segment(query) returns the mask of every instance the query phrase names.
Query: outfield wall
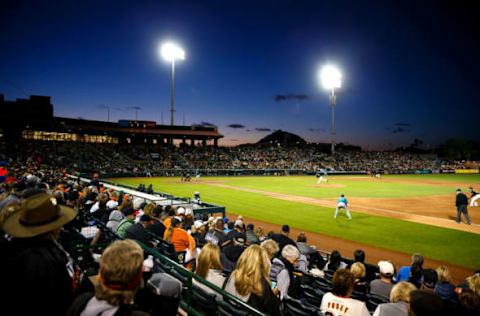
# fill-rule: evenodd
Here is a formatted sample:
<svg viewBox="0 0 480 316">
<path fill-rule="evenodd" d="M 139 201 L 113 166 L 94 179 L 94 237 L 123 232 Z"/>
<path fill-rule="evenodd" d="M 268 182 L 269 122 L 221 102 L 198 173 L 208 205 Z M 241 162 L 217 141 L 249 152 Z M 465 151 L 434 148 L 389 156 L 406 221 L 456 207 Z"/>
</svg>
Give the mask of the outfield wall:
<svg viewBox="0 0 480 316">
<path fill-rule="evenodd" d="M 109 173 L 101 174 L 102 178 L 131 177 L 160 177 L 170 176 L 179 177 L 185 173 L 189 173 L 193 179 L 197 173 L 203 176 L 270 176 L 301 175 L 315 175 L 317 171 L 315 170 L 291 169 L 163 169 L 156 172 L 139 172 L 135 173 L 131 172 L 123 173 L 117 173 L 113 174 Z M 384 174 L 436 174 L 445 173 L 449 174 L 454 173 L 467 173 L 462 171 L 471 170 L 469 169 L 454 170 L 438 169 L 433 170 L 429 169 L 420 169 L 416 170 L 378 170 L 379 173 Z M 330 175 L 367 175 L 372 173 L 369 171 L 363 170 L 357 171 L 353 170 L 347 171 L 342 171 L 332 170 L 327 172 Z"/>
</svg>

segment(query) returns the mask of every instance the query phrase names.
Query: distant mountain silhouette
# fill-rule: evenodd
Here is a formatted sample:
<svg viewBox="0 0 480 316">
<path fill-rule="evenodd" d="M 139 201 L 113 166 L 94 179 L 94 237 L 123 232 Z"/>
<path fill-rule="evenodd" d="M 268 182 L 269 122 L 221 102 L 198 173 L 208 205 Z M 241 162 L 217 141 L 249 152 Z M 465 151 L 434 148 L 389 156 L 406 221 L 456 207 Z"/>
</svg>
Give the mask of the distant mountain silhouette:
<svg viewBox="0 0 480 316">
<path fill-rule="evenodd" d="M 262 144 L 279 143 L 282 145 L 301 145 L 306 144 L 306 141 L 297 135 L 287 132 L 280 130 L 278 130 L 274 132 L 258 141 L 257 144 Z"/>
</svg>

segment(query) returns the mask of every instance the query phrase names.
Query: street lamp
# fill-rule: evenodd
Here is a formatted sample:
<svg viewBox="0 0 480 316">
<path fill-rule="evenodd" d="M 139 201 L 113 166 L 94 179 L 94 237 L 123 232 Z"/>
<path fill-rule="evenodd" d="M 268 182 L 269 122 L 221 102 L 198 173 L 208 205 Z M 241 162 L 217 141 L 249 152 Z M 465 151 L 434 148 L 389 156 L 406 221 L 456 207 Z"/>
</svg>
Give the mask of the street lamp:
<svg viewBox="0 0 480 316">
<path fill-rule="evenodd" d="M 321 68 L 320 75 L 320 79 L 323 87 L 331 92 L 330 100 L 330 104 L 332 109 L 332 126 L 331 133 L 332 137 L 331 152 L 333 156 L 335 152 L 335 134 L 334 111 L 336 104 L 335 88 L 341 88 L 341 74 L 339 70 L 334 66 L 330 65 L 327 65 Z"/>
<path fill-rule="evenodd" d="M 183 49 L 176 45 L 172 43 L 168 42 L 161 45 L 160 50 L 160 54 L 163 59 L 171 63 L 172 67 L 172 71 L 171 94 L 171 125 L 174 126 L 174 84 L 175 64 L 175 60 L 185 60 L 185 53 Z"/>
</svg>

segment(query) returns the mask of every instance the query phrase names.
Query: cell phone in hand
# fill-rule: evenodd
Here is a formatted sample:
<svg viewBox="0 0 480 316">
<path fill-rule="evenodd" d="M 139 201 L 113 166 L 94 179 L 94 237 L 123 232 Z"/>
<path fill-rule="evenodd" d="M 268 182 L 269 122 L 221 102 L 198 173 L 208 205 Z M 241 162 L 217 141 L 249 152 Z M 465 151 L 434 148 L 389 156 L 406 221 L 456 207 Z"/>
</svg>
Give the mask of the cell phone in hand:
<svg viewBox="0 0 480 316">
<path fill-rule="evenodd" d="M 272 289 L 276 288 L 277 283 L 275 281 L 271 281 L 271 287 Z"/>
</svg>

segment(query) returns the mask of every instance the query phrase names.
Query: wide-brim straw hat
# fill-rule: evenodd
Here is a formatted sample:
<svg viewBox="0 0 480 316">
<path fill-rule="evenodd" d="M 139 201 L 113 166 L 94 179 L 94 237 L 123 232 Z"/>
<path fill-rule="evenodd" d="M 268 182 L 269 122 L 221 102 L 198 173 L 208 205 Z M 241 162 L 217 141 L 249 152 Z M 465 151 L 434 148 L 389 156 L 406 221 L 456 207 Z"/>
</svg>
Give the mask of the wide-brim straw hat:
<svg viewBox="0 0 480 316">
<path fill-rule="evenodd" d="M 40 193 L 32 196 L 15 205 L 8 206 L 8 208 L 17 208 L 9 210 L 11 214 L 6 219 L 2 227 L 3 231 L 13 237 L 21 238 L 32 237 L 52 231 L 64 225 L 74 219 L 77 215 L 77 211 L 72 208 L 58 204 L 56 199 L 47 193 Z"/>
</svg>

